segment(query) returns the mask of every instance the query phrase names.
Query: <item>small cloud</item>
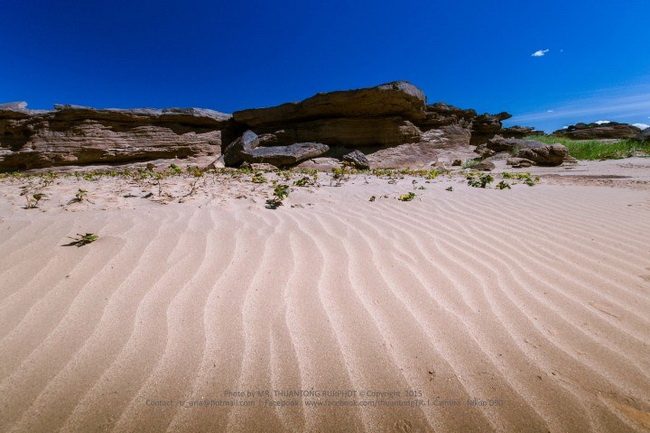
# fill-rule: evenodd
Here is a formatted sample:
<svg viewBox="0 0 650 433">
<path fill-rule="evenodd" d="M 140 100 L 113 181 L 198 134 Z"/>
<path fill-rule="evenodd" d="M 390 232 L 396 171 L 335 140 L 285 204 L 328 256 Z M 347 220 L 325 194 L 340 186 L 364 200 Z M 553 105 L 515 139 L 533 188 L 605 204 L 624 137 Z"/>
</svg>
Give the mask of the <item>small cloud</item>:
<svg viewBox="0 0 650 433">
<path fill-rule="evenodd" d="M 648 128 L 650 128 L 650 125 L 643 123 L 633 123 L 632 126 L 634 126 L 642 130 L 644 130 Z"/>
<path fill-rule="evenodd" d="M 553 113 L 555 111 L 553 110 L 548 110 L 545 112 L 549 113 Z"/>
<path fill-rule="evenodd" d="M 594 122 L 594 123 L 599 125 L 611 123 L 611 121 L 605 120 L 601 120 Z"/>
<path fill-rule="evenodd" d="M 539 50 L 535 52 L 530 56 L 534 57 L 541 57 L 545 55 L 545 54 L 549 52 L 549 49 L 544 49 L 546 50 Z"/>
</svg>

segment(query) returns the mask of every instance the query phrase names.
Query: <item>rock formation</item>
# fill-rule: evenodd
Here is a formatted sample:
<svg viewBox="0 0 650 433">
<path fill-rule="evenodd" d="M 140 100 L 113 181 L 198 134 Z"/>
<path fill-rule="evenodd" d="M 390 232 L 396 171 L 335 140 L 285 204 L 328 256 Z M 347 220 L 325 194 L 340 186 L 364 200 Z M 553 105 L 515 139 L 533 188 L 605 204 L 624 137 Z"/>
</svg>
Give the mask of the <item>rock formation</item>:
<svg viewBox="0 0 650 433">
<path fill-rule="evenodd" d="M 473 146 L 489 139 L 502 129 L 501 121 L 511 117 L 508 113 L 478 115 L 474 110 L 464 110 L 441 102 L 426 106 L 426 98 L 421 90 L 409 83 L 400 81 L 369 88 L 318 94 L 301 102 L 289 103 L 273 107 L 245 110 L 233 113 L 233 121 L 243 129 L 249 129 L 266 138 L 260 141 L 259 146 L 286 146 L 299 142 L 319 142 L 331 147 L 326 156 L 341 159 L 352 151 L 357 150 L 364 154 L 371 168 L 425 167 L 438 162 L 450 162 L 455 159 L 467 159 L 473 157 Z"/>
<path fill-rule="evenodd" d="M 223 152 L 224 164 L 227 166 L 235 166 L 245 161 L 242 152 L 251 150 L 259 146 L 260 141 L 259 136 L 252 131 L 246 130 L 242 135 L 226 147 Z"/>
<path fill-rule="evenodd" d="M 567 147 L 559 143 L 548 144 L 534 140 L 528 140 L 509 138 L 505 138 L 497 135 L 475 149 L 476 153 L 490 160 L 503 159 L 507 159 L 509 165 L 524 166 L 536 165 L 551 166 L 561 165 L 569 156 L 569 152 Z"/>
<path fill-rule="evenodd" d="M 0 105 L 0 171 L 71 165 L 118 163 L 176 158 L 214 157 L 211 167 L 238 166 L 243 163 L 268 163 L 278 166 L 294 165 L 310 158 L 319 158 L 320 163 L 331 166 L 346 160 L 358 167 L 385 168 L 422 168 L 437 164 L 475 158 L 474 147 L 483 144 L 500 134 L 519 137 L 533 129 L 518 127 L 503 129 L 502 121 L 510 117 L 509 113 L 477 114 L 473 109 L 465 110 L 441 102 L 428 105 L 422 91 L 410 83 L 400 81 L 369 88 L 321 93 L 300 102 L 287 103 L 273 107 L 242 110 L 229 115 L 210 110 L 192 109 L 98 109 L 66 105 L 56 106 L 54 111 L 27 110 L 25 102 Z M 492 151 L 484 147 L 487 157 Z"/>
<path fill-rule="evenodd" d="M 281 146 L 259 147 L 252 149 L 242 151 L 241 155 L 246 162 L 251 163 L 267 163 L 277 167 L 296 164 L 301 161 L 321 156 L 329 150 L 329 146 L 321 143 L 305 142 L 307 143 L 296 143 L 286 146 Z"/>
<path fill-rule="evenodd" d="M 359 169 L 370 169 L 370 164 L 364 153 L 358 150 L 355 150 L 343 156 L 343 161 L 346 162 L 352 166 Z"/>
<path fill-rule="evenodd" d="M 641 132 L 641 129 L 629 124 L 613 122 L 603 123 L 599 122 L 590 124 L 580 123 L 571 125 L 564 129 L 558 130 L 552 133 L 551 136 L 565 137 L 578 140 L 589 139 L 628 139 L 633 138 Z"/>
<path fill-rule="evenodd" d="M 634 137 L 635 140 L 641 142 L 646 143 L 650 143 L 650 128 L 646 128 Z"/>
<path fill-rule="evenodd" d="M 115 109 L 98 109 L 67 105 L 56 105 L 54 111 L 42 111 L 28 110 L 25 103 L 0 105 L 0 170 L 4 171 L 67 165 L 79 165 L 99 163 L 123 163 L 155 159 L 176 158 L 210 155 L 219 155 L 221 151 L 221 133 L 231 116 L 211 110 L 170 108 L 162 110 L 144 109 L 121 110 Z"/>
<path fill-rule="evenodd" d="M 530 144 L 528 147 L 520 149 L 515 155 L 515 157 L 532 161 L 538 165 L 549 166 L 556 166 L 562 164 L 569 155 L 567 147 L 559 143 L 549 144 L 538 142 L 532 142 L 535 144 Z"/>
</svg>

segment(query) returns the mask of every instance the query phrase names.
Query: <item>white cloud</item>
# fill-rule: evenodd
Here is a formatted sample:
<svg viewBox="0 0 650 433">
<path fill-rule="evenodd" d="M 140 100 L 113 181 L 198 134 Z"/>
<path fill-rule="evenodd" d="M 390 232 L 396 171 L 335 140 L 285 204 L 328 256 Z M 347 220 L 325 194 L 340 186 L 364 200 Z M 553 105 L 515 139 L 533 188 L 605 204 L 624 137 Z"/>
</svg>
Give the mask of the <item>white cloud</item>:
<svg viewBox="0 0 650 433">
<path fill-rule="evenodd" d="M 601 120 L 594 122 L 594 123 L 599 125 L 611 123 L 611 121 L 605 120 Z"/>
<path fill-rule="evenodd" d="M 650 125 L 643 123 L 633 123 L 632 126 L 635 126 L 640 129 L 644 130 L 648 128 L 650 128 Z"/>
<path fill-rule="evenodd" d="M 553 113 L 555 111 L 553 110 L 548 110 L 545 112 L 549 113 Z"/>
<path fill-rule="evenodd" d="M 544 49 L 546 50 L 539 50 L 535 52 L 530 56 L 534 57 L 541 57 L 545 55 L 545 54 L 549 52 L 549 49 Z"/>
</svg>

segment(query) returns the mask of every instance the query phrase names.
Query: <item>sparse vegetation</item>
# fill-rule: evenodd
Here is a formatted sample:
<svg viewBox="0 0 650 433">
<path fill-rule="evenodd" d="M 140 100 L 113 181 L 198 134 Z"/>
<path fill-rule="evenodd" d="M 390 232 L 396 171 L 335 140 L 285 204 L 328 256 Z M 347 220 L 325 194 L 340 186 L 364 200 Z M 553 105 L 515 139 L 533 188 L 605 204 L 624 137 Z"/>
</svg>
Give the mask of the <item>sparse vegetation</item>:
<svg viewBox="0 0 650 433">
<path fill-rule="evenodd" d="M 26 209 L 33 209 L 37 208 L 39 203 L 46 195 L 42 193 L 36 193 L 32 194 L 26 193 L 22 193 L 24 194 L 20 194 L 25 196 L 27 201 Z"/>
<path fill-rule="evenodd" d="M 289 185 L 283 184 L 276 184 L 273 193 L 274 197 L 266 201 L 266 207 L 270 209 L 276 209 L 282 205 L 285 198 L 289 195 L 290 189 Z"/>
<path fill-rule="evenodd" d="M 481 162 L 481 160 L 480 158 L 476 158 L 474 159 L 470 159 L 464 162 L 462 166 L 463 169 L 471 168 Z"/>
<path fill-rule="evenodd" d="M 73 198 L 67 203 L 68 205 L 82 202 L 85 198 L 86 200 L 87 191 L 82 189 L 78 189 L 77 193 L 76 193 L 74 198 Z"/>
<path fill-rule="evenodd" d="M 314 184 L 314 183 L 311 178 L 307 176 L 303 176 L 303 177 L 297 180 L 293 183 L 295 186 L 304 187 L 310 186 Z"/>
<path fill-rule="evenodd" d="M 485 188 L 495 180 L 490 174 L 484 174 L 473 172 L 466 176 L 468 185 L 472 187 L 479 188 Z"/>
<path fill-rule="evenodd" d="M 79 234 L 75 237 L 67 237 L 73 241 L 67 244 L 61 246 L 72 246 L 81 247 L 89 244 L 95 242 L 98 238 L 98 236 L 92 233 L 88 233 L 84 234 Z"/>
<path fill-rule="evenodd" d="M 570 155 L 579 160 L 594 160 L 617 159 L 626 158 L 634 156 L 643 156 L 650 157 L 650 144 L 638 142 L 633 140 L 624 140 L 613 142 L 601 140 L 575 140 L 563 137 L 543 136 L 528 136 L 527 139 L 535 140 L 546 143 L 560 143 L 566 146 L 569 150 Z"/>
<path fill-rule="evenodd" d="M 496 186 L 497 188 L 501 190 L 506 189 L 511 189 L 511 188 L 510 184 L 502 180 Z"/>
<path fill-rule="evenodd" d="M 398 198 L 398 200 L 403 201 L 412 201 L 416 196 L 416 194 L 412 192 L 408 192 L 408 193 L 401 195 Z"/>
<path fill-rule="evenodd" d="M 265 183 L 269 180 L 260 173 L 256 173 L 252 178 L 251 181 L 258 184 L 261 183 Z"/>
</svg>

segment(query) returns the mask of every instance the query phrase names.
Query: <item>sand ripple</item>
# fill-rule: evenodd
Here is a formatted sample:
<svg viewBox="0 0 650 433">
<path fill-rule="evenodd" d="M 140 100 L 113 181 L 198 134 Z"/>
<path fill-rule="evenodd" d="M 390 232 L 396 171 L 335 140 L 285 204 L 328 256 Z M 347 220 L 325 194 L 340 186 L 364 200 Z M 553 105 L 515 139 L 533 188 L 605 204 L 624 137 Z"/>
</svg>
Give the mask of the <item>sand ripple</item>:
<svg viewBox="0 0 650 433">
<path fill-rule="evenodd" d="M 573 187 L 520 188 L 505 192 L 461 189 L 451 194 L 433 186 L 412 202 L 384 199 L 369 203 L 374 186 L 348 190 L 309 207 L 270 210 L 246 204 L 224 207 L 181 205 L 133 210 L 7 216 L 0 223 L 0 246 L 5 257 L 0 263 L 0 431 L 44 431 L 517 431 L 643 431 L 650 428 L 650 208 L 627 206 L 630 200 L 643 200 L 645 192 Z M 83 231 L 101 233 L 100 241 L 85 248 L 61 248 L 66 236 Z M 356 391 L 356 396 L 312 394 L 322 391 Z M 224 402 L 252 401 L 255 407 L 220 405 Z M 339 401 L 365 403 L 341 407 L 327 406 Z M 397 406 L 397 402 L 424 402 L 416 407 Z M 296 389 L 307 393 L 300 398 L 286 393 Z M 364 405 L 382 400 L 382 408 Z"/>
</svg>

